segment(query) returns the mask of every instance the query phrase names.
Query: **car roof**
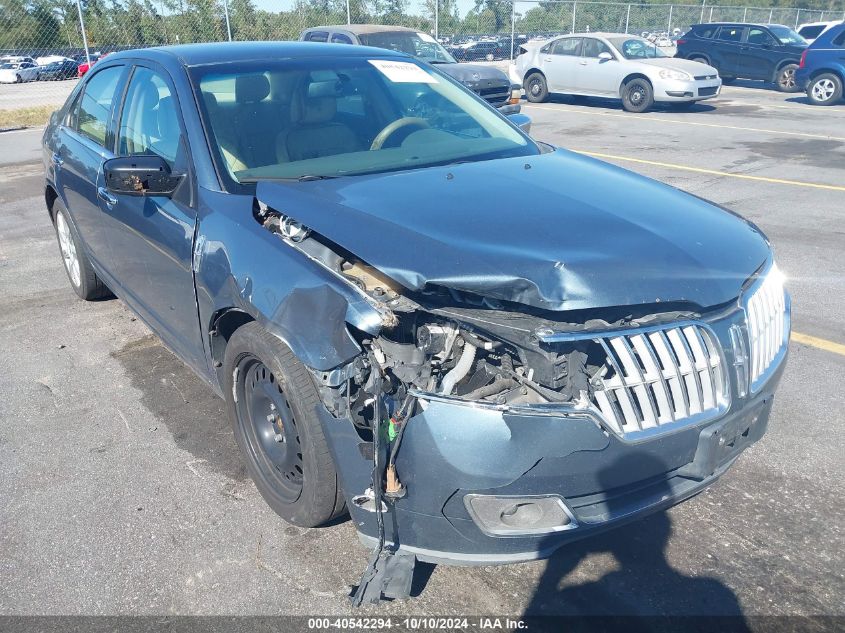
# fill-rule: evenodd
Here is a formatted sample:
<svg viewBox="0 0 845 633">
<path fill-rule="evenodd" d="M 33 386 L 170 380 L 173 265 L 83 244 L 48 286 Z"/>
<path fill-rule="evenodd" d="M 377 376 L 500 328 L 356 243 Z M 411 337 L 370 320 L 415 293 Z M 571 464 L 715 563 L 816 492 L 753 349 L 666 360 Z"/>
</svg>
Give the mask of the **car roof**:
<svg viewBox="0 0 845 633">
<path fill-rule="evenodd" d="M 240 62 L 281 58 L 330 57 L 392 56 L 399 57 L 411 57 L 403 53 L 385 50 L 375 53 L 372 47 L 348 45 L 335 47 L 313 42 L 274 42 L 224 42 L 180 45 L 128 50 L 110 54 L 107 59 L 145 58 L 166 63 L 176 61 L 185 66 L 194 66 L 222 62 Z"/>
<path fill-rule="evenodd" d="M 311 27 L 304 30 L 309 32 L 314 31 L 345 31 L 357 35 L 386 32 L 421 32 L 417 29 L 399 26 L 370 24 L 346 24 L 342 25 L 331 25 L 315 27 Z"/>
</svg>

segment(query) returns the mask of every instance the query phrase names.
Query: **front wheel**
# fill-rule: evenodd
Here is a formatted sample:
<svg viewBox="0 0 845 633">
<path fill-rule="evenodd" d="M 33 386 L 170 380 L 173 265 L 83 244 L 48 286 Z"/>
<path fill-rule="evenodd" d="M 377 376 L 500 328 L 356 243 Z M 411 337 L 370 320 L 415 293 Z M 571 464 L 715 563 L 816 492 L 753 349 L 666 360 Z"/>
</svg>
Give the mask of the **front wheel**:
<svg viewBox="0 0 845 633">
<path fill-rule="evenodd" d="M 776 85 L 779 91 L 787 93 L 793 93 L 799 90 L 796 80 L 795 75 L 798 68 L 798 64 L 788 64 L 779 70 L 776 77 Z"/>
<path fill-rule="evenodd" d="M 627 111 L 637 113 L 642 113 L 649 109 L 652 105 L 654 100 L 653 95 L 653 89 L 650 83 L 644 79 L 637 78 L 630 81 L 624 86 L 622 93 L 622 98 L 623 108 Z"/>
<path fill-rule="evenodd" d="M 544 76 L 540 73 L 533 73 L 526 78 L 524 86 L 527 100 L 533 103 L 540 103 L 546 101 L 549 95 L 547 84 Z"/>
<path fill-rule="evenodd" d="M 320 403 L 316 388 L 308 371 L 282 341 L 265 330 L 256 322 L 244 324 L 233 334 L 227 345 L 224 362 L 227 407 L 236 440 L 245 459 L 248 470 L 260 493 L 271 508 L 287 522 L 303 527 L 316 527 L 344 513 L 345 506 L 336 471 L 316 410 Z"/>
<path fill-rule="evenodd" d="M 842 81 L 837 75 L 830 73 L 825 73 L 814 78 L 810 83 L 807 89 L 807 96 L 811 103 L 815 105 L 831 105 L 839 101 L 843 95 L 843 85 Z"/>
<path fill-rule="evenodd" d="M 21 75 L 17 74 L 16 76 L 15 83 L 22 83 L 22 79 Z"/>
</svg>

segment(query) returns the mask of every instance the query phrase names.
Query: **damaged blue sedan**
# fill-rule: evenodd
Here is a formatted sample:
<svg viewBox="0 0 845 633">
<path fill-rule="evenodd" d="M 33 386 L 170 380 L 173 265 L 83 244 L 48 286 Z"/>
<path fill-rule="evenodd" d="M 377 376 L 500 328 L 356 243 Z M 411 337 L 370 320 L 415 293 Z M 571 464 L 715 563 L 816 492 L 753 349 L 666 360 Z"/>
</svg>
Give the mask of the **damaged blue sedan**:
<svg viewBox="0 0 845 633">
<path fill-rule="evenodd" d="M 435 68 L 404 55 L 374 48 L 297 43 L 225 43 L 117 52 L 97 64 L 53 117 L 44 135 L 45 196 L 71 286 L 83 300 L 117 295 L 226 402 L 235 436 L 256 487 L 277 514 L 298 526 L 318 526 L 348 511 L 362 540 L 375 550 L 355 597 L 356 602 L 407 595 L 414 560 L 468 564 L 502 564 L 545 557 L 564 544 L 688 499 L 710 484 L 764 433 L 786 356 L 791 306 L 768 241 L 756 226 L 708 202 L 602 162 L 534 141 L 477 96 Z"/>
</svg>

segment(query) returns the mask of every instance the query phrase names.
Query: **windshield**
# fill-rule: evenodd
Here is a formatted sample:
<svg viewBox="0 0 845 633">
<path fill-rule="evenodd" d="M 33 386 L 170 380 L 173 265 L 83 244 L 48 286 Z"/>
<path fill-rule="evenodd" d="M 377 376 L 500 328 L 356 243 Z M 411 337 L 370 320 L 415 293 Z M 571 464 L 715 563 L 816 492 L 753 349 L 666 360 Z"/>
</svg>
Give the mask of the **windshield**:
<svg viewBox="0 0 845 633">
<path fill-rule="evenodd" d="M 775 25 L 769 27 L 770 31 L 777 37 L 781 44 L 788 45 L 808 45 L 808 43 L 803 37 L 793 30 L 785 26 Z"/>
<path fill-rule="evenodd" d="M 191 69 L 194 85 L 199 89 L 205 127 L 219 164 L 238 184 L 262 179 L 294 179 L 347 176 L 410 169 L 443 164 L 538 154 L 540 148 L 475 95 L 430 67 L 409 59 L 382 59 L 374 58 L 342 57 L 256 62 L 202 66 Z"/>
<path fill-rule="evenodd" d="M 455 59 L 432 37 L 426 33 L 405 31 L 391 31 L 358 35 L 361 44 L 405 53 L 429 63 L 457 63 Z"/>
<path fill-rule="evenodd" d="M 668 56 L 653 43 L 643 38 L 609 38 L 609 40 L 624 58 L 631 60 L 640 59 L 667 58 Z"/>
</svg>

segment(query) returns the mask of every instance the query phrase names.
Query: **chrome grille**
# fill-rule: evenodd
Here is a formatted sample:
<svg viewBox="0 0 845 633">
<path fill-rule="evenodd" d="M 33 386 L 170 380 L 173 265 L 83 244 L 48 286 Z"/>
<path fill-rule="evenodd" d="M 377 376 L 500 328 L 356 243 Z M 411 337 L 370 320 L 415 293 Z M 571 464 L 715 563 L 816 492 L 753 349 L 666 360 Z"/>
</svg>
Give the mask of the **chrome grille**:
<svg viewBox="0 0 845 633">
<path fill-rule="evenodd" d="M 782 280 L 776 268 L 769 272 L 764 280 L 747 300 L 746 309 L 751 356 L 750 363 L 750 376 L 752 392 L 759 386 L 767 371 L 784 347 L 788 332 L 785 295 Z"/>
<path fill-rule="evenodd" d="M 662 328 L 638 330 L 595 339 L 605 349 L 606 361 L 594 380 L 593 404 L 598 408 L 608 425 L 618 433 L 628 436 L 678 422 L 690 423 L 714 417 L 725 409 L 726 391 L 722 360 L 717 341 L 708 328 L 691 323 L 687 324 L 675 324 Z"/>
</svg>

